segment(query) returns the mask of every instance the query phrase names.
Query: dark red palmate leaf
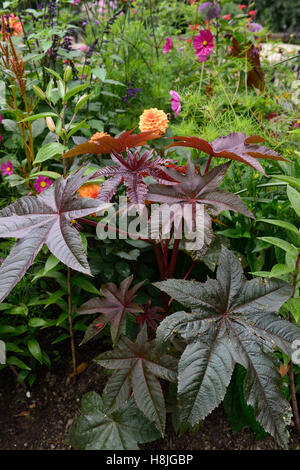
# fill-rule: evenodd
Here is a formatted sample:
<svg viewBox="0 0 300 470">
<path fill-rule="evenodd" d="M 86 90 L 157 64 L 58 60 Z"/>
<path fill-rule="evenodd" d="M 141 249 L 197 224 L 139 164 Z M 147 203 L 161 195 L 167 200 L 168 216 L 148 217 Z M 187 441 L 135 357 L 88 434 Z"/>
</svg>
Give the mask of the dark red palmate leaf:
<svg viewBox="0 0 300 470">
<path fill-rule="evenodd" d="M 180 146 L 193 148 L 202 151 L 211 157 L 227 158 L 233 160 L 239 161 L 250 166 L 264 175 L 265 173 L 263 168 L 257 159 L 265 159 L 285 161 L 290 161 L 283 157 L 276 152 L 261 145 L 254 145 L 265 141 L 265 139 L 257 135 L 249 136 L 244 133 L 239 133 L 233 132 L 225 136 L 221 136 L 210 143 L 203 139 L 193 136 L 189 137 L 179 136 L 171 137 L 176 141 L 167 147 L 168 148 Z"/>
<path fill-rule="evenodd" d="M 176 376 L 177 360 L 173 357 L 167 354 L 159 354 L 156 350 L 153 343 L 148 340 L 146 325 L 144 326 L 133 343 L 127 336 L 122 336 L 116 348 L 111 351 L 103 352 L 96 360 L 97 363 L 106 368 L 114 371 L 106 385 L 104 392 L 105 401 L 107 406 L 111 409 L 119 408 L 130 396 L 133 396 L 137 406 L 148 419 L 153 422 L 161 434 L 164 434 L 166 415 L 165 403 L 162 389 L 158 379 L 161 378 L 172 382 L 176 382 Z"/>
<path fill-rule="evenodd" d="M 136 316 L 137 321 L 142 328 L 145 323 L 155 331 L 157 328 L 157 321 L 159 322 L 163 320 L 164 316 L 158 313 L 159 312 L 165 312 L 165 310 L 161 307 L 155 306 L 151 306 L 151 300 L 148 300 L 148 301 L 144 308 L 143 312 L 141 312 L 137 315 Z"/>
<path fill-rule="evenodd" d="M 98 155 L 114 153 L 121 153 L 131 148 L 145 145 L 147 141 L 159 138 L 161 134 L 159 130 L 148 131 L 137 134 L 132 134 L 133 130 L 124 132 L 118 137 L 113 137 L 109 135 L 104 135 L 97 141 L 91 141 L 80 144 L 63 155 L 63 158 L 68 158 L 86 154 L 94 154 Z"/>
<path fill-rule="evenodd" d="M 120 154 L 112 153 L 111 158 L 116 165 L 114 166 L 108 166 L 100 169 L 95 173 L 94 177 L 104 176 L 109 178 L 101 186 L 99 193 L 98 199 L 104 202 L 108 202 L 115 193 L 119 184 L 123 182 L 127 188 L 127 194 L 131 203 L 138 204 L 144 204 L 148 188 L 143 179 L 144 176 L 150 176 L 160 183 L 167 185 L 171 185 L 178 182 L 177 178 L 168 174 L 163 167 L 169 161 L 159 158 L 151 159 L 152 151 L 148 151 L 140 155 L 138 151 L 133 153 L 127 149 L 127 159 Z"/>
<path fill-rule="evenodd" d="M 111 334 L 114 345 L 117 341 L 122 331 L 126 313 L 138 313 L 143 311 L 143 308 L 139 305 L 132 302 L 135 297 L 138 290 L 144 282 L 144 280 L 130 289 L 133 279 L 133 275 L 123 280 L 119 287 L 112 283 L 108 283 L 102 286 L 100 291 L 103 297 L 101 297 L 91 299 L 81 306 L 79 310 L 79 314 L 89 314 L 102 313 L 92 324 L 88 329 L 83 340 L 82 344 L 94 337 L 109 323 L 111 324 Z"/>
</svg>

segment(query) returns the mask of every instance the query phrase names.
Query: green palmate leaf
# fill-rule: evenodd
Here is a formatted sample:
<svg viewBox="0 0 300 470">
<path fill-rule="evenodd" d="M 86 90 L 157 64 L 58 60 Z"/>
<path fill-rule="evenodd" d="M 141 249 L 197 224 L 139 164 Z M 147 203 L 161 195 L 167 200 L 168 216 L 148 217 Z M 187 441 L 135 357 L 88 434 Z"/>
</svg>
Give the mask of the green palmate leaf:
<svg viewBox="0 0 300 470">
<path fill-rule="evenodd" d="M 111 411 L 105 404 L 100 396 L 94 392 L 89 392 L 83 396 L 82 403 L 82 416 L 76 418 L 65 442 L 77 450 L 139 450 L 138 443 L 145 443 L 156 439 L 160 436 L 154 426 L 145 417 L 136 406 L 133 399 L 128 400 L 118 411 Z"/>
<path fill-rule="evenodd" d="M 0 211 L 0 237 L 17 238 L 18 240 L 0 267 L 0 302 L 3 301 L 31 265 L 44 244 L 46 244 L 53 255 L 63 263 L 71 268 L 86 274 L 91 274 L 86 255 L 83 249 L 80 235 L 72 224 L 72 220 L 93 213 L 103 206 L 99 201 L 89 198 L 80 198 L 74 199 L 73 195 L 81 186 L 89 180 L 92 176 L 84 176 L 85 167 L 65 179 L 62 177 L 54 184 L 37 196 L 25 196 Z"/>
<path fill-rule="evenodd" d="M 162 435 L 164 434 L 166 413 L 163 393 L 159 382 L 158 377 L 171 381 L 176 381 L 176 368 L 177 362 L 175 358 L 166 354 L 159 357 L 155 350 L 153 342 L 149 342 L 147 336 L 147 328 L 145 324 L 137 337 L 135 344 L 124 336 L 119 342 L 116 349 L 102 354 L 96 359 L 96 362 L 106 368 L 116 370 L 113 374 L 106 385 L 104 393 L 106 405 L 112 409 L 118 408 L 129 398 L 131 389 L 133 390 L 134 399 L 139 409 L 157 428 Z"/>
<path fill-rule="evenodd" d="M 40 163 L 46 161 L 50 159 L 56 155 L 62 155 L 67 148 L 67 147 L 59 143 L 55 142 L 47 144 L 46 145 L 39 149 L 39 150 L 36 156 L 34 163 Z"/>
<path fill-rule="evenodd" d="M 178 376 L 178 392 L 182 421 L 194 425 L 210 413 L 223 399 L 235 364 L 240 364 L 248 370 L 244 390 L 246 402 L 253 407 L 256 419 L 283 447 L 287 447 L 288 437 L 286 426 L 290 421 L 291 413 L 289 405 L 281 395 L 278 368 L 275 360 L 271 353 L 276 345 L 288 355 L 292 355 L 294 341 L 300 340 L 300 328 L 281 318 L 277 313 L 280 307 L 291 295 L 291 287 L 286 283 L 277 279 L 270 280 L 258 279 L 246 281 L 238 258 L 226 248 L 222 247 L 216 279 L 210 279 L 203 283 L 173 279 L 157 283 L 156 286 L 186 307 L 191 308 L 191 313 L 180 311 L 166 318 L 159 326 L 157 332 L 157 344 L 161 346 L 179 334 L 188 344 L 179 361 Z"/>
<path fill-rule="evenodd" d="M 291 204 L 296 213 L 297 213 L 298 217 L 300 217 L 300 193 L 295 189 L 289 186 L 287 188 L 287 194 Z"/>
</svg>

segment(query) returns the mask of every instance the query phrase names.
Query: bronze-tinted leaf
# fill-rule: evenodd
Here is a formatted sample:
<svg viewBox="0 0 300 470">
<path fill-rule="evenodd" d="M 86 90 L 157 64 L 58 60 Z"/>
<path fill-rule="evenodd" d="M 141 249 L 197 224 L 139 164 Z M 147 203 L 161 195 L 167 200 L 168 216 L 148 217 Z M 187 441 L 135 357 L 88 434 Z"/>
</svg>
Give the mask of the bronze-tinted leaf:
<svg viewBox="0 0 300 470">
<path fill-rule="evenodd" d="M 124 132 L 118 137 L 113 137 L 109 135 L 104 135 L 100 137 L 98 141 L 95 140 L 80 144 L 63 155 L 63 158 L 68 158 L 80 155 L 89 154 L 94 154 L 98 155 L 114 153 L 121 153 L 133 147 L 143 146 L 150 140 L 159 138 L 161 134 L 158 130 L 150 131 L 143 132 L 139 134 L 132 134 L 133 130 Z"/>
<path fill-rule="evenodd" d="M 166 148 L 181 146 L 194 148 L 202 151 L 212 157 L 226 158 L 244 163 L 250 166 L 264 175 L 266 175 L 261 164 L 257 160 L 257 158 L 261 158 L 274 160 L 289 161 L 289 160 L 283 157 L 276 152 L 263 146 L 253 144 L 264 142 L 264 138 L 257 135 L 249 136 L 244 133 L 231 132 L 229 135 L 219 137 L 211 143 L 208 142 L 203 139 L 195 137 L 172 137 L 177 142 L 175 142 Z"/>
</svg>

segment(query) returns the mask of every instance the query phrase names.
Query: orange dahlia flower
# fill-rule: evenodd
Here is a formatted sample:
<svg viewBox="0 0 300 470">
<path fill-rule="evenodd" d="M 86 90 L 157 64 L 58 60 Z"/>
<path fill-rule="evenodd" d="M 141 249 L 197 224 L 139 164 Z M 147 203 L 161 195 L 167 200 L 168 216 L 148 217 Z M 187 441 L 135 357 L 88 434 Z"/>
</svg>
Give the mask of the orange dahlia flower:
<svg viewBox="0 0 300 470">
<path fill-rule="evenodd" d="M 168 127 L 168 118 L 167 114 L 163 111 L 156 108 L 152 108 L 150 109 L 146 109 L 140 117 L 139 123 L 139 127 L 141 132 L 154 130 L 158 130 L 162 133 L 164 133 Z"/>
<path fill-rule="evenodd" d="M 18 16 L 15 16 L 12 12 L 9 16 L 8 21 L 9 29 L 10 27 L 13 31 L 13 36 L 16 36 L 23 35 L 23 28 Z"/>
<path fill-rule="evenodd" d="M 97 132 L 91 137 L 90 142 L 94 142 L 98 143 L 96 142 L 101 139 L 101 138 L 105 136 L 109 136 L 110 135 L 104 132 Z"/>
<path fill-rule="evenodd" d="M 100 188 L 100 185 L 95 183 L 90 183 L 83 185 L 78 191 L 79 197 L 88 198 L 92 198 L 97 199 Z"/>
</svg>

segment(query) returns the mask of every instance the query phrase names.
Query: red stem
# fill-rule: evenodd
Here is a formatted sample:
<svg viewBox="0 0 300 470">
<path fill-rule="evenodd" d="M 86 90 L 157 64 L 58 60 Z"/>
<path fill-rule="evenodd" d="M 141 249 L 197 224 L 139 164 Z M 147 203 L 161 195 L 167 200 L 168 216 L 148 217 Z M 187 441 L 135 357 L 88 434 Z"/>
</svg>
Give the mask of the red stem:
<svg viewBox="0 0 300 470">
<path fill-rule="evenodd" d="M 178 255 L 178 251 L 180 242 L 180 239 L 175 239 L 174 242 L 171 259 L 169 267 L 166 275 L 168 279 L 169 278 L 172 277 L 173 274 L 175 269 Z"/>
<path fill-rule="evenodd" d="M 208 171 L 211 163 L 212 157 L 212 155 L 211 155 L 208 160 L 204 173 L 205 174 L 207 174 Z"/>
</svg>

